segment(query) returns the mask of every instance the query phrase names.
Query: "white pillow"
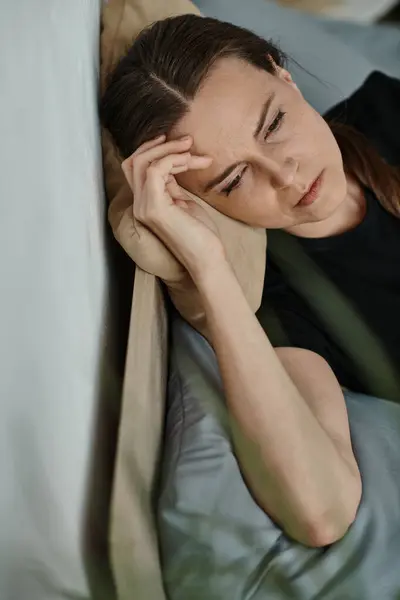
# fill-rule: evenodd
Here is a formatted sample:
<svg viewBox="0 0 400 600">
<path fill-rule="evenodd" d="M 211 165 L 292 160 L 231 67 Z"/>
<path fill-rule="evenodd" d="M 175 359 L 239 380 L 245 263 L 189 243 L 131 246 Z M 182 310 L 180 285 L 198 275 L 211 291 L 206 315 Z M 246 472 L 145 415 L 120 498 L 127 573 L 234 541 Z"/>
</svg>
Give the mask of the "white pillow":
<svg viewBox="0 0 400 600">
<path fill-rule="evenodd" d="M 1 600 L 56 600 L 78 598 L 88 600 L 92 595 L 83 543 L 90 538 L 91 549 L 104 554 L 107 523 L 105 511 L 110 485 L 106 483 L 111 440 L 108 427 L 100 427 L 99 410 L 112 425 L 107 407 L 119 406 L 119 394 L 112 393 L 115 377 L 113 344 L 102 350 L 102 344 L 114 327 L 106 320 L 109 298 L 105 235 L 105 205 L 97 112 L 100 11 L 100 0 L 1 2 L 0 35 L 0 108 L 0 271 L 1 275 L 0 352 L 0 596 Z M 100 389 L 100 378 L 111 381 Z M 107 574 L 101 560 L 101 578 Z M 97 442 L 100 430 L 103 437 Z"/>
</svg>

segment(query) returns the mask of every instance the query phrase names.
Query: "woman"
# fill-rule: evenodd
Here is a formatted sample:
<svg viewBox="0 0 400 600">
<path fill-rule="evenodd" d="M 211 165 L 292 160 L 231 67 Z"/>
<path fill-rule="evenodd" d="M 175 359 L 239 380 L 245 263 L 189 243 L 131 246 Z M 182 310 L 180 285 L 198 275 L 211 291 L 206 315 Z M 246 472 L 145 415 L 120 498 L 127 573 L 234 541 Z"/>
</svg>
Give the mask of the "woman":
<svg viewBox="0 0 400 600">
<path fill-rule="evenodd" d="M 188 189 L 228 216 L 255 226 L 281 231 L 287 239 L 315 244 L 353 235 L 365 223 L 373 204 L 389 231 L 400 233 L 396 217 L 400 195 L 400 176 L 357 133 L 337 124 L 335 130 L 305 101 L 285 67 L 285 57 L 274 45 L 232 24 L 186 15 L 158 22 L 143 32 L 114 72 L 102 101 L 102 118 L 125 159 L 122 167 L 135 196 L 134 215 L 163 241 L 187 269 L 198 288 L 204 304 L 208 326 L 221 371 L 232 422 L 233 439 L 241 468 L 259 505 L 293 538 L 309 546 L 324 546 L 341 538 L 354 520 L 361 497 L 361 479 L 352 448 L 346 409 L 341 385 L 362 388 L 355 370 L 347 376 L 347 359 L 338 362 L 329 333 L 272 260 L 267 270 L 266 295 L 290 341 L 285 347 L 271 340 L 251 311 L 224 254 L 223 247 L 205 213 L 189 200 L 182 188 Z M 324 269 L 329 277 L 347 266 L 350 258 L 333 245 Z M 345 285 L 354 278 L 347 274 L 339 282 L 352 303 L 357 303 L 356 285 Z M 376 296 L 384 299 L 389 284 L 377 280 Z M 400 275 L 396 285 L 400 296 Z"/>
</svg>

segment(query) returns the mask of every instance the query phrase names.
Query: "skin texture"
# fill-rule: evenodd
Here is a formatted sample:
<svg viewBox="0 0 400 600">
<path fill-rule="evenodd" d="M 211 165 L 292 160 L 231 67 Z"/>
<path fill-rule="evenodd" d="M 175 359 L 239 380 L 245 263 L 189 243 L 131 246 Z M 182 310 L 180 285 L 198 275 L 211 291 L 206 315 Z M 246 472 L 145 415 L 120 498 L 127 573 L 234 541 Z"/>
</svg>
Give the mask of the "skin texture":
<svg viewBox="0 0 400 600">
<path fill-rule="evenodd" d="M 178 180 L 181 185 L 200 196 L 219 211 L 235 219 L 255 226 L 284 229 L 296 235 L 308 237 L 322 237 L 336 233 L 353 226 L 362 219 L 362 199 L 359 186 L 346 178 L 338 145 L 327 123 L 305 100 L 287 71 L 277 68 L 277 74 L 273 75 L 237 59 L 225 59 L 217 62 L 191 105 L 188 113 L 176 127 L 173 136 L 189 134 L 194 138 L 193 152 L 213 157 L 211 168 L 200 172 L 192 171 L 179 176 Z M 298 206 L 299 201 L 322 171 L 323 179 L 318 200 L 309 206 Z M 204 189 L 206 183 L 235 163 L 240 163 L 222 183 L 206 193 Z M 257 139 L 253 136 L 264 103 L 272 94 L 274 95 L 262 129 Z M 226 188 L 231 184 L 241 182 L 227 195 Z"/>
<path fill-rule="evenodd" d="M 352 448 L 346 408 L 342 391 L 331 369 L 323 358 L 307 350 L 295 348 L 274 349 L 248 304 L 241 288 L 226 258 L 223 246 L 211 221 L 201 207 L 189 200 L 182 186 L 201 195 L 222 212 L 252 224 L 284 227 L 292 232 L 312 228 L 352 227 L 351 216 L 357 214 L 357 187 L 346 179 L 336 143 L 323 121 L 304 101 L 286 72 L 280 71 L 279 78 L 255 72 L 253 81 L 248 71 L 248 86 L 253 85 L 252 94 L 242 87 L 236 90 L 241 101 L 222 110 L 230 94 L 234 97 L 235 86 L 229 89 L 233 60 L 226 60 L 226 72 L 223 63 L 211 74 L 189 112 L 166 142 L 165 136 L 148 141 L 123 163 L 122 168 L 134 195 L 133 213 L 136 218 L 157 235 L 185 267 L 198 289 L 206 314 L 208 327 L 223 381 L 233 440 L 240 467 L 256 502 L 293 538 L 306 545 L 318 547 L 333 543 L 344 535 L 355 518 L 361 497 L 361 479 Z M 291 130 L 279 129 L 273 138 L 257 143 L 251 137 L 261 109 L 260 93 L 267 94 L 273 88 L 280 106 L 284 102 L 286 112 L 293 111 Z M 241 169 L 245 163 L 250 170 L 249 181 L 228 197 L 214 191 L 206 196 L 200 192 L 206 182 L 239 158 Z M 296 203 L 322 168 L 325 178 L 320 197 L 311 207 L 296 207 Z M 194 138 L 176 139 L 177 135 L 192 130 Z"/>
</svg>

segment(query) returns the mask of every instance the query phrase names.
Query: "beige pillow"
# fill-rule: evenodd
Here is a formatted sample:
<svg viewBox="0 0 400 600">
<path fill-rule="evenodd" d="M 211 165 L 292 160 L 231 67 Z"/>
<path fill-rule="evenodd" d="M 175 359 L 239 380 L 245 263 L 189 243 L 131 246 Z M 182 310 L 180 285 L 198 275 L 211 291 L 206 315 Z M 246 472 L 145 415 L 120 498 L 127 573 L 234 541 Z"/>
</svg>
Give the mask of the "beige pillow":
<svg viewBox="0 0 400 600">
<path fill-rule="evenodd" d="M 162 243 L 147 229 L 133 218 L 132 204 L 133 196 L 120 167 L 121 159 L 108 133 L 103 132 L 103 148 L 105 179 L 108 197 L 110 201 L 109 220 L 116 238 L 135 263 L 144 270 L 159 277 L 166 283 L 171 299 L 182 316 L 204 335 L 208 338 L 204 313 L 198 293 L 187 273 Z M 108 76 L 119 60 L 130 47 L 135 37 L 144 27 L 157 20 L 170 16 L 187 13 L 199 13 L 195 6 L 187 0 L 111 0 L 105 7 L 103 13 L 103 29 L 101 39 L 101 79 L 103 90 Z M 193 196 L 194 200 L 201 204 L 214 220 L 225 248 L 229 260 L 252 309 L 255 313 L 260 306 L 265 270 L 266 234 L 264 229 L 256 229 L 233 220 L 221 214 L 197 197 Z"/>
<path fill-rule="evenodd" d="M 161 287 L 154 273 L 163 278 L 176 305 L 185 318 L 206 335 L 204 316 L 197 294 L 190 280 L 177 262 L 155 237 L 132 220 L 132 194 L 123 176 L 118 154 L 106 133 L 103 144 L 105 177 L 110 206 L 109 217 L 116 237 L 137 265 L 134 284 L 130 325 L 114 473 L 109 529 L 110 558 L 119 600 L 165 600 L 158 547 L 156 521 L 153 511 L 155 494 L 158 478 L 158 464 L 162 449 L 162 438 L 168 367 L 168 320 Z M 131 44 L 134 37 L 142 28 L 151 22 L 171 15 L 197 11 L 188 0 L 110 0 L 103 6 L 101 44 L 101 75 L 103 87 L 107 75 Z M 230 220 L 206 207 L 214 217 L 232 263 L 251 306 L 255 311 L 260 301 L 264 274 L 265 252 L 265 232 L 251 229 Z"/>
</svg>

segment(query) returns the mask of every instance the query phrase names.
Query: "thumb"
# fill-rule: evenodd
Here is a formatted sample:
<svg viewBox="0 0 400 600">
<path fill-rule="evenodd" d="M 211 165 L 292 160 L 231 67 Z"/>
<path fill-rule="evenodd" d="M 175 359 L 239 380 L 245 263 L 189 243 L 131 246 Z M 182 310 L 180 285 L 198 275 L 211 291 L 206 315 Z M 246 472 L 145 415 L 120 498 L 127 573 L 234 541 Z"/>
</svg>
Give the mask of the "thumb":
<svg viewBox="0 0 400 600">
<path fill-rule="evenodd" d="M 188 203 L 186 200 L 174 198 L 174 201 L 175 205 L 181 208 L 187 209 L 188 207 Z"/>
<path fill-rule="evenodd" d="M 190 201 L 190 197 L 183 188 L 180 187 L 176 181 L 175 178 L 172 177 L 170 181 L 169 181 L 166 186 L 169 194 L 174 201 L 181 200 L 186 202 Z"/>
</svg>

